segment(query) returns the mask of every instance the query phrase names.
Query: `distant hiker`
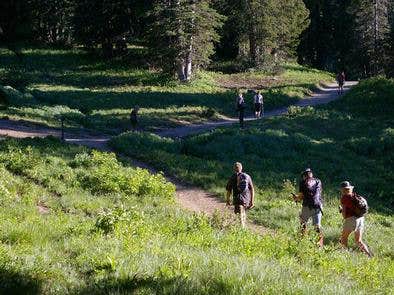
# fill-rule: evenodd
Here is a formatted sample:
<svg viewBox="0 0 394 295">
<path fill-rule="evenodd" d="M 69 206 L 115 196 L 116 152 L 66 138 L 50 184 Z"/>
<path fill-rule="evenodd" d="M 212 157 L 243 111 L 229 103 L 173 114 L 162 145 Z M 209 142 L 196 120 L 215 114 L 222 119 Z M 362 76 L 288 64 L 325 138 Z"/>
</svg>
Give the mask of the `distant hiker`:
<svg viewBox="0 0 394 295">
<path fill-rule="evenodd" d="M 136 130 L 138 125 L 138 118 L 139 106 L 135 106 L 133 110 L 131 111 L 130 116 L 130 122 L 133 130 Z"/>
<path fill-rule="evenodd" d="M 236 102 L 236 106 L 237 110 L 239 113 L 239 119 L 240 127 L 243 128 L 244 128 L 244 115 L 246 107 L 246 105 L 244 97 L 242 93 L 240 92 L 237 97 Z"/>
<path fill-rule="evenodd" d="M 348 248 L 348 237 L 354 230 L 355 234 L 355 241 L 362 252 L 371 257 L 371 253 L 368 248 L 366 244 L 362 240 L 362 236 L 364 229 L 364 220 L 365 222 L 364 214 L 368 211 L 368 206 L 366 200 L 355 192 L 354 193 L 354 188 L 349 181 L 345 181 L 341 183 L 341 204 L 340 211 L 344 219 L 343 227 L 340 242 L 344 247 Z"/>
<path fill-rule="evenodd" d="M 323 212 L 322 207 L 323 200 L 322 199 L 322 184 L 320 180 L 314 177 L 312 170 L 309 167 L 302 172 L 301 176 L 301 180 L 299 186 L 299 194 L 294 196 L 295 201 L 302 201 L 302 209 L 300 215 L 301 230 L 303 235 L 306 233 L 307 223 L 310 218 L 312 218 L 312 223 L 314 226 L 316 231 L 319 235 L 319 239 L 318 244 L 321 248 L 323 245 L 323 235 L 321 225 L 321 221 Z"/>
<path fill-rule="evenodd" d="M 341 94 L 342 94 L 344 90 L 343 88 L 345 81 L 345 74 L 343 71 L 339 73 L 338 74 L 336 78 L 338 85 L 338 93 Z"/>
<path fill-rule="evenodd" d="M 242 163 L 236 162 L 233 167 L 234 173 L 229 179 L 226 188 L 227 191 L 226 200 L 227 205 L 231 205 L 230 200 L 231 191 L 233 194 L 233 198 L 234 212 L 240 215 L 241 226 L 245 229 L 246 223 L 246 210 L 254 207 L 254 188 L 252 180 L 250 176 L 242 171 Z"/>
<path fill-rule="evenodd" d="M 254 96 L 254 100 L 255 114 L 255 118 L 260 118 L 262 117 L 264 113 L 263 104 L 263 97 L 259 90 L 257 91 Z"/>
</svg>

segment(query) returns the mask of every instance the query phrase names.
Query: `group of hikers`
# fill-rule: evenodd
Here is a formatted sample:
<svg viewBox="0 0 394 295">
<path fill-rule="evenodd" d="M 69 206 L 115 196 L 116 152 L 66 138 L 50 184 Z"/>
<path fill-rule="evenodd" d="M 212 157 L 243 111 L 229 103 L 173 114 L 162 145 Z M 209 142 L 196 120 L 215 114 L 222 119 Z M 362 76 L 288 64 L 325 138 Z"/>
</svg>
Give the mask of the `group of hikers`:
<svg viewBox="0 0 394 295">
<path fill-rule="evenodd" d="M 254 106 L 254 115 L 256 119 L 261 118 L 264 116 L 264 101 L 263 96 L 260 91 L 253 90 L 254 96 L 253 95 Z M 236 110 L 237 110 L 239 114 L 239 119 L 240 127 L 244 129 L 244 124 L 245 110 L 247 107 L 245 100 L 243 92 L 239 92 L 237 97 L 236 100 Z"/>
<path fill-rule="evenodd" d="M 344 247 L 348 248 L 348 238 L 351 233 L 355 231 L 355 240 L 360 250 L 371 258 L 372 255 L 366 244 L 363 242 L 362 237 L 365 225 L 365 213 L 367 213 L 368 207 L 366 200 L 355 192 L 353 187 L 349 181 L 343 181 L 340 185 L 340 189 L 341 195 L 339 211 L 342 215 L 344 220 L 340 242 Z M 322 248 L 324 239 L 321 223 L 323 212 L 322 183 L 318 178 L 314 177 L 312 170 L 308 168 L 301 173 L 301 178 L 299 184 L 299 190 L 298 194 L 293 194 L 294 201 L 298 202 L 302 202 L 302 208 L 299 216 L 300 220 L 302 235 L 305 235 L 307 230 L 307 222 L 311 219 L 314 227 L 319 236 L 318 245 Z M 234 212 L 239 215 L 242 228 L 246 226 L 246 210 L 253 208 L 255 200 L 255 193 L 252 179 L 248 174 L 243 172 L 243 168 L 241 163 L 237 162 L 233 166 L 234 172 L 229 179 L 226 186 L 227 193 L 226 198 L 227 205 L 231 205 L 230 195 L 233 195 L 232 203 L 234 206 Z"/>
<path fill-rule="evenodd" d="M 261 92 L 256 90 L 252 90 L 253 94 L 253 99 L 254 115 L 256 119 L 264 117 L 264 100 L 263 96 Z M 245 111 L 247 107 L 245 100 L 244 95 L 241 91 L 239 91 L 236 100 L 236 110 L 238 111 L 240 128 L 244 128 Z M 336 79 L 338 86 L 338 94 L 343 94 L 345 81 L 346 79 L 344 71 L 342 71 L 337 74 Z"/>
</svg>

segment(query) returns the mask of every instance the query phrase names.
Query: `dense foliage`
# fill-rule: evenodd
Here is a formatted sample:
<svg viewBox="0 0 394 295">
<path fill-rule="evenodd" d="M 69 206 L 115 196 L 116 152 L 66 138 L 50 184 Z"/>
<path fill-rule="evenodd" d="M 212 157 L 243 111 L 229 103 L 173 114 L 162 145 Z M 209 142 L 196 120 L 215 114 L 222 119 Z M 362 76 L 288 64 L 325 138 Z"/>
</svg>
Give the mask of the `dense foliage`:
<svg viewBox="0 0 394 295">
<path fill-rule="evenodd" d="M 181 80 L 190 80 L 195 69 L 208 65 L 213 53 L 215 60 L 229 59 L 233 62 L 241 62 L 245 68 L 257 68 L 270 69 L 278 65 L 282 60 L 297 57 L 300 62 L 322 69 L 333 71 L 345 70 L 353 77 L 366 77 L 378 74 L 392 75 L 393 41 L 394 5 L 393 0 L 377 0 L 373 1 L 355 0 L 350 1 L 336 0 L 321 1 L 301 0 L 282 1 L 274 0 L 249 0 L 245 1 L 225 0 L 168 0 L 164 1 L 120 0 L 90 1 L 62 0 L 3 0 L 0 5 L 0 42 L 18 54 L 21 43 L 30 44 L 34 41 L 40 44 L 76 46 L 82 44 L 89 49 L 99 48 L 107 59 L 127 55 L 127 44 L 138 44 L 148 47 L 151 51 L 145 63 L 176 76 Z"/>
</svg>

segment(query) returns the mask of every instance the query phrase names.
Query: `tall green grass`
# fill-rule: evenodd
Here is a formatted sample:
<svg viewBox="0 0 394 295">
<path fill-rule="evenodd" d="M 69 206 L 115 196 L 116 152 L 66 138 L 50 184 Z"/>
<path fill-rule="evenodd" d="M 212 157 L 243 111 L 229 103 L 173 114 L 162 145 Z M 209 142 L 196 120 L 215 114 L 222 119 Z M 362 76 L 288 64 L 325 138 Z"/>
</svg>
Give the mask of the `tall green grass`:
<svg viewBox="0 0 394 295">
<path fill-rule="evenodd" d="M 64 144 L 57 139 L 45 139 L 5 140 L 0 143 L 0 270 L 0 291 L 7 294 L 253 294 L 261 293 L 270 294 L 282 293 L 286 294 L 323 292 L 329 294 L 389 293 L 392 286 L 393 257 L 379 255 L 375 258 L 369 259 L 354 252 L 342 251 L 333 246 L 320 251 L 315 247 L 313 235 L 301 240 L 296 233 L 285 235 L 279 232 L 273 236 L 260 236 L 228 224 L 227 218 L 218 213 L 213 218 L 182 212 L 173 202 L 174 187 L 164 181 L 161 175 L 154 176 L 143 170 L 125 167 L 111 154 L 90 151 L 84 148 Z M 40 214 L 37 205 L 47 208 L 48 212 Z"/>
<path fill-rule="evenodd" d="M 329 105 L 316 108 L 291 108 L 288 116 L 272 118 L 259 122 L 250 123 L 245 131 L 237 127 L 223 128 L 204 134 L 189 137 L 182 141 L 162 138 L 151 134 L 133 132 L 124 134 L 112 140 L 112 146 L 122 152 L 149 162 L 172 175 L 216 193 L 224 198 L 225 193 L 224 188 L 235 161 L 242 161 L 245 169 L 253 178 L 257 191 L 256 208 L 249 213 L 251 219 L 267 227 L 274 228 L 281 232 L 293 234 L 297 227 L 299 207 L 291 201 L 290 193 L 296 191 L 300 172 L 307 167 L 311 167 L 323 183 L 325 203 L 323 222 L 327 243 L 333 246 L 337 244 L 341 227 L 342 217 L 338 212 L 339 198 L 339 185 L 342 180 L 349 180 L 354 183 L 358 192 L 367 197 L 371 207 L 367 220 L 366 240 L 381 259 L 393 257 L 392 243 L 394 238 L 392 232 L 394 221 L 392 214 L 394 197 L 391 183 L 394 181 L 393 166 L 393 119 L 391 110 L 394 104 L 393 98 L 394 81 L 378 78 L 362 82 L 341 99 Z"/>
</svg>

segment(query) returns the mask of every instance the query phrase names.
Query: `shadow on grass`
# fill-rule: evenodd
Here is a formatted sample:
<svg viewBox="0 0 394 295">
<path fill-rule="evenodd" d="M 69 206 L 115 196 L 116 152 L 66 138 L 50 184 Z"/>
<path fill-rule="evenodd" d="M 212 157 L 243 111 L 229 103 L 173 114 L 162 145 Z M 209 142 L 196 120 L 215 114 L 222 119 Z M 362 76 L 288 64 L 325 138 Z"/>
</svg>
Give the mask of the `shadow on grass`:
<svg viewBox="0 0 394 295">
<path fill-rule="evenodd" d="M 77 295 L 104 294 L 177 294 L 184 295 L 191 294 L 189 295 L 218 294 L 225 294 L 232 291 L 232 286 L 214 278 L 211 278 L 207 284 L 205 284 L 203 289 L 197 285 L 193 285 L 191 281 L 182 277 L 168 279 L 152 277 L 144 278 L 132 277 L 134 278 L 118 279 L 104 279 L 82 290 L 77 290 Z"/>
<path fill-rule="evenodd" d="M 15 271 L 6 269 L 0 268 L 0 294 L 5 295 L 14 294 L 18 295 L 19 294 L 41 294 L 41 284 L 42 284 L 39 280 L 28 275 L 22 274 Z"/>
</svg>

